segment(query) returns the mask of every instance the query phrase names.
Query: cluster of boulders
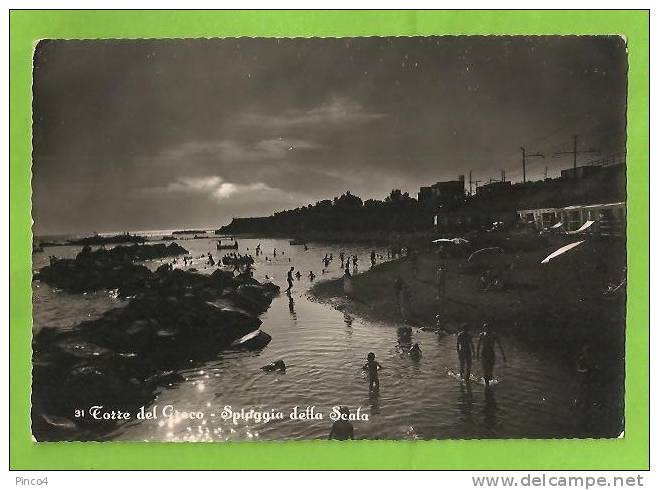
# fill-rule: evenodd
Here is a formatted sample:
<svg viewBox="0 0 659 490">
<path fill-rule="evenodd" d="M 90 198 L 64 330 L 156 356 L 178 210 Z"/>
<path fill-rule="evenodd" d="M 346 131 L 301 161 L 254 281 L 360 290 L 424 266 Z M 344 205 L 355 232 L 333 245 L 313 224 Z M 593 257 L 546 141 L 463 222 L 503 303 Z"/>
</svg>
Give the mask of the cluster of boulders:
<svg viewBox="0 0 659 490">
<path fill-rule="evenodd" d="M 105 289 L 109 290 L 118 289 L 120 295 L 127 297 L 136 294 L 151 277 L 151 272 L 145 266 L 135 264 L 134 261 L 170 257 L 189 253 L 186 249 L 175 243 L 167 245 L 161 243 L 152 245 L 117 246 L 111 249 L 98 249 L 93 251 L 87 246 L 73 259 L 61 259 L 51 258 L 51 264 L 43 268 L 33 277 L 57 288 L 74 293 L 90 292 Z"/>
<path fill-rule="evenodd" d="M 98 319 L 84 322 L 67 331 L 45 327 L 33 338 L 33 433 L 38 440 L 97 439 L 115 426 L 117 420 L 99 421 L 86 417 L 74 418 L 75 411 L 94 405 L 102 405 L 109 410 L 133 411 L 153 400 L 159 388 L 178 381 L 177 371 L 214 359 L 220 351 L 227 349 L 261 349 L 270 341 L 270 336 L 259 329 L 261 321 L 257 316 L 267 309 L 280 288 L 270 283 L 262 284 L 247 275 L 234 277 L 231 273 L 217 269 L 209 276 L 164 265 L 153 272 L 126 259 L 108 261 L 114 266 L 108 269 L 102 260 L 91 260 L 85 274 L 97 277 L 119 268 L 112 285 L 121 291 L 133 293 L 127 305 L 110 310 Z M 55 274 L 44 269 L 52 270 L 55 264 L 41 270 L 38 276 L 41 280 L 60 279 L 69 271 L 79 274 L 79 266 L 69 266 Z M 83 278 L 82 283 L 95 286 L 108 283 L 97 282 Z"/>
</svg>

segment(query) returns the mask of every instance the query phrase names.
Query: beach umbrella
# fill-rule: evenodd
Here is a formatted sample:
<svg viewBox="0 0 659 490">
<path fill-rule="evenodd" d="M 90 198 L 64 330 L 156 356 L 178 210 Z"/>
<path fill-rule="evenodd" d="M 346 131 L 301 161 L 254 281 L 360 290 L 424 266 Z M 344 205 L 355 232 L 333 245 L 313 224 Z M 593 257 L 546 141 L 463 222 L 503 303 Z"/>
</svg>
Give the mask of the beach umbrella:
<svg viewBox="0 0 659 490">
<path fill-rule="evenodd" d="M 469 241 L 463 238 L 457 238 L 453 238 L 451 239 L 447 238 L 443 238 L 437 239 L 432 241 L 432 243 L 451 243 L 457 245 L 469 244 Z"/>
<path fill-rule="evenodd" d="M 542 259 L 541 263 L 547 263 L 551 260 L 578 246 L 586 240 L 582 240 L 582 241 L 575 242 L 564 246 L 552 253 L 543 260 Z"/>
<path fill-rule="evenodd" d="M 567 234 L 576 234 L 581 233 L 589 229 L 596 222 L 592 220 L 587 220 L 579 229 L 572 231 L 568 231 Z"/>
<path fill-rule="evenodd" d="M 487 248 L 480 249 L 474 252 L 469 256 L 468 261 L 469 262 L 471 262 L 474 258 L 479 257 L 485 256 L 485 255 L 493 253 L 502 254 L 504 253 L 504 250 L 500 247 L 485 247 Z"/>
</svg>

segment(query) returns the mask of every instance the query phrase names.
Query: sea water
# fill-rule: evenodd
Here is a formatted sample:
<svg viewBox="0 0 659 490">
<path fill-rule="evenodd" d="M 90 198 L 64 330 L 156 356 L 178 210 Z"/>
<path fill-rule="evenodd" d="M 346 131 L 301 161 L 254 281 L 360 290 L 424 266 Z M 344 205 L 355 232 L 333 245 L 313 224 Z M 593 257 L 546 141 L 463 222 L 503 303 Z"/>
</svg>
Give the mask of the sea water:
<svg viewBox="0 0 659 490">
<path fill-rule="evenodd" d="M 418 342 L 424 354 L 417 361 L 405 353 L 410 346 L 397 336 L 398 323 L 376 323 L 344 313 L 309 297 L 309 270 L 315 272 L 317 282 L 342 276 L 339 254 L 358 255 L 361 272 L 370 269 L 370 246 L 357 244 L 309 243 L 307 248 L 289 245 L 288 240 L 239 238 L 239 253 L 255 255 L 256 245 L 261 244 L 262 255 L 256 257 L 254 276 L 261 281 L 267 276 L 283 290 L 262 316 L 262 329 L 272 336 L 271 344 L 259 352 L 221 352 L 215 360 L 181 371 L 184 380 L 161 390 L 153 404 L 144 409 L 148 412 L 170 406 L 173 413 L 203 413 L 205 417 L 161 417 L 134 419 L 120 425 L 110 439 L 136 441 L 205 441 L 310 439 L 327 438 L 337 406 L 345 406 L 361 416 L 352 421 L 356 438 L 382 439 L 525 438 L 583 437 L 583 416 L 574 405 L 580 389 L 574 366 L 553 353 L 534 350 L 517 339 L 501 336 L 508 360 L 497 359 L 494 387 L 484 387 L 479 362 L 474 358 L 471 384 L 461 382 L 454 336 L 413 330 L 411 344 Z M 68 294 L 36 281 L 33 285 L 34 328 L 69 328 L 80 321 L 96 318 L 109 309 L 121 307 L 127 303 L 108 290 L 82 295 Z M 216 251 L 217 237 L 229 244 L 229 238 L 212 236 L 202 239 L 177 240 L 194 258 L 192 265 L 203 274 L 214 271 L 201 256 L 211 252 L 216 260 L 228 251 Z M 369 393 L 367 377 L 362 370 L 368 352 L 374 352 L 383 368 L 380 374 L 380 392 Z M 48 256 L 74 257 L 81 247 L 53 247 L 32 256 L 35 271 L 48 263 Z M 287 270 L 293 265 L 303 276 L 294 282 L 290 297 L 285 294 Z M 286 372 L 264 372 L 259 368 L 280 358 L 287 364 Z M 222 417 L 228 406 L 233 413 L 238 412 L 262 415 L 243 418 Z M 291 412 L 308 413 L 313 406 L 313 418 L 290 418 Z M 151 270 L 173 259 L 146 261 Z M 334 259 L 325 273 L 322 258 L 331 253 Z M 386 257 L 386 249 L 376 247 L 375 252 Z M 180 258 L 176 266 L 184 266 Z"/>
</svg>

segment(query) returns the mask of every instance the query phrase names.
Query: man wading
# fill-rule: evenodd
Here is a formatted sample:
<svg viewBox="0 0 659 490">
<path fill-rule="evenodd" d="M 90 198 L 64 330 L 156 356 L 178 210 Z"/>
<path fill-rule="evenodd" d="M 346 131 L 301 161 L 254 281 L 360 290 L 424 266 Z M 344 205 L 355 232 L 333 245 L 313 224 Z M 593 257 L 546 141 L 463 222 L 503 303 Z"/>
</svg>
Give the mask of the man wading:
<svg viewBox="0 0 659 490">
<path fill-rule="evenodd" d="M 477 358 L 482 355 L 481 359 L 484 379 L 486 386 L 489 386 L 490 381 L 493 379 L 493 373 L 495 362 L 495 344 L 497 344 L 505 362 L 507 360 L 500 340 L 497 334 L 491 331 L 487 323 L 483 323 L 483 330 L 479 336 L 479 339 L 477 349 Z"/>
</svg>

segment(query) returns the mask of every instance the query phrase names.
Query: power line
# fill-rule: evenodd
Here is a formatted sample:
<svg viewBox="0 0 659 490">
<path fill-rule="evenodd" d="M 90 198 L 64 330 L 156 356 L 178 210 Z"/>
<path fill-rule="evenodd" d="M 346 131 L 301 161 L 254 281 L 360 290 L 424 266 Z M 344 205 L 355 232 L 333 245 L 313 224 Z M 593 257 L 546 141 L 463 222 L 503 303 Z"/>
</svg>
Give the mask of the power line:
<svg viewBox="0 0 659 490">
<path fill-rule="evenodd" d="M 527 182 L 526 181 L 526 159 L 532 157 L 540 157 L 544 159 L 544 155 L 540 153 L 535 152 L 537 153 L 528 154 L 526 153 L 526 149 L 524 147 L 520 147 L 520 148 L 522 152 L 522 161 L 523 179 L 523 183 Z"/>
<path fill-rule="evenodd" d="M 594 153 L 599 154 L 601 151 L 593 149 L 578 151 L 578 135 L 573 135 L 573 147 L 572 151 L 566 151 L 554 153 L 553 157 L 559 157 L 563 155 L 567 155 L 569 154 L 573 155 L 573 167 L 576 173 L 577 163 L 577 156 L 580 154 Z"/>
</svg>

